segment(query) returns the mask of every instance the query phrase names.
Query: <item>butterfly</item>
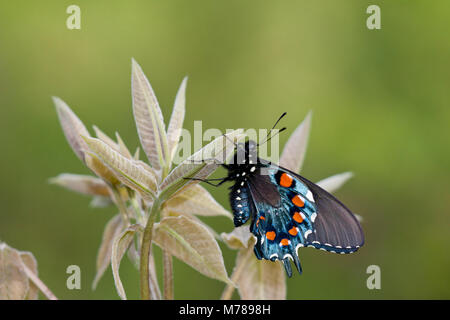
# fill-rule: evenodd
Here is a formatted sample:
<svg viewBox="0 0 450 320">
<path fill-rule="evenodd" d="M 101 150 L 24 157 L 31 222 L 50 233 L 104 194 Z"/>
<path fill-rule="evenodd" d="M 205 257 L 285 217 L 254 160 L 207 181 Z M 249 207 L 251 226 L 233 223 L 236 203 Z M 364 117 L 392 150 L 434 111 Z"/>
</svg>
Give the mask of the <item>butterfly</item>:
<svg viewBox="0 0 450 320">
<path fill-rule="evenodd" d="M 244 143 L 235 144 L 236 151 L 230 164 L 222 164 L 228 171 L 228 175 L 219 182 L 216 186 L 228 181 L 234 182 L 229 195 L 231 207 L 233 212 L 235 228 L 241 226 L 250 220 L 250 231 L 256 238 L 254 253 L 258 259 L 274 260 L 281 260 L 288 276 L 292 276 L 291 259 L 301 275 L 302 270 L 297 250 L 302 247 L 309 247 L 340 254 L 347 254 L 357 251 L 364 243 L 364 236 L 361 226 L 354 215 L 348 208 L 332 195 L 311 181 L 285 168 L 258 157 L 258 146 L 253 140 L 249 140 Z M 285 112 L 274 126 L 283 117 Z"/>
</svg>

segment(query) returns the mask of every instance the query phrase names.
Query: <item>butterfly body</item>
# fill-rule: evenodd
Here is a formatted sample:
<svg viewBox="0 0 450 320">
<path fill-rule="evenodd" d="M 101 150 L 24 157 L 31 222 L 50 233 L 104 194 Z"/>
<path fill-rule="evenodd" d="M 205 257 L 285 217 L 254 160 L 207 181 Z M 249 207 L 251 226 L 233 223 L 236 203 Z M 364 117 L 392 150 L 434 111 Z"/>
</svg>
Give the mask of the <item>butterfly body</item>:
<svg viewBox="0 0 450 320">
<path fill-rule="evenodd" d="M 232 163 L 224 166 L 228 169 L 228 177 L 223 181 L 234 181 L 230 194 L 230 202 L 234 216 L 234 223 L 237 228 L 250 220 L 250 231 L 256 238 L 254 249 L 255 254 L 258 259 L 277 260 L 283 261 L 287 274 L 291 277 L 292 271 L 289 260 L 292 260 L 301 274 L 301 267 L 298 254 L 299 247 L 312 247 L 323 250 L 342 254 L 354 252 L 364 243 L 364 237 L 360 225 L 352 213 L 342 203 L 327 192 L 308 180 L 290 171 L 257 157 L 257 144 L 252 141 L 248 141 L 244 144 L 239 144 Z"/>
</svg>

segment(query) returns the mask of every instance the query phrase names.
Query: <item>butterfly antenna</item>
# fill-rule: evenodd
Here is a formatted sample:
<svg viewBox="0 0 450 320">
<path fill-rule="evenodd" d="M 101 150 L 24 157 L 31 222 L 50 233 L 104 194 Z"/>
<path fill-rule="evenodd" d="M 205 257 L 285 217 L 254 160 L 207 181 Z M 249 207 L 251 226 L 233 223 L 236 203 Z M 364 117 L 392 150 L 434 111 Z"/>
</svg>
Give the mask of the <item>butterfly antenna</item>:
<svg viewBox="0 0 450 320">
<path fill-rule="evenodd" d="M 273 126 L 269 131 L 263 143 L 257 144 L 257 146 L 259 146 L 269 141 L 273 136 L 271 136 L 272 132 L 283 117 L 286 116 L 287 112 L 284 112 L 278 119 Z M 278 134 L 286 129 L 285 127 L 278 131 Z M 276 135 L 275 133 L 274 137 Z"/>
<path fill-rule="evenodd" d="M 268 142 L 274 137 L 278 134 L 282 132 L 288 128 L 284 127 L 283 128 L 279 130 L 273 135 L 272 135 L 262 143 L 260 144 L 258 144 L 258 146 Z"/>
</svg>

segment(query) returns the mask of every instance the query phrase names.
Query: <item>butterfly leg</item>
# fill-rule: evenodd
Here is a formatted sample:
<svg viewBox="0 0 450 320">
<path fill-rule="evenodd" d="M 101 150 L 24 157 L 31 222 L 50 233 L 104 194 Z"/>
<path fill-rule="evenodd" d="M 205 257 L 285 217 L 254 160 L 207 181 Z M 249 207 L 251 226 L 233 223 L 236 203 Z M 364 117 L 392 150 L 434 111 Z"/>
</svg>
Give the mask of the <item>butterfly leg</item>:
<svg viewBox="0 0 450 320">
<path fill-rule="evenodd" d="M 194 178 L 184 177 L 184 179 L 191 180 L 193 180 L 203 182 L 207 184 L 215 187 L 219 187 L 221 185 L 225 182 L 228 181 L 227 177 L 223 178 L 205 179 Z M 216 184 L 215 184 L 210 181 L 219 181 L 220 179 L 220 182 Z"/>
</svg>

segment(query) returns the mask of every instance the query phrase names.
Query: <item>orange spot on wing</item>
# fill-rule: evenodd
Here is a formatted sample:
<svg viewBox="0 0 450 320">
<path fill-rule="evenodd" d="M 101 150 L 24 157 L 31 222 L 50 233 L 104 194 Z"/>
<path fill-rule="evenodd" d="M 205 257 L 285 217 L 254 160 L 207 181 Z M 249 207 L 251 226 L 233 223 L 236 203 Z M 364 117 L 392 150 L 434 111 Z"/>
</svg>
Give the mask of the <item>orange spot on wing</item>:
<svg viewBox="0 0 450 320">
<path fill-rule="evenodd" d="M 296 227 L 295 226 L 293 227 L 288 231 L 290 235 L 295 236 L 298 234 L 298 231 Z"/>
<path fill-rule="evenodd" d="M 282 246 L 288 246 L 289 244 L 289 240 L 285 238 L 281 240 L 280 243 Z"/>
<path fill-rule="evenodd" d="M 281 173 L 283 174 L 280 177 L 280 185 L 283 187 L 289 187 L 291 186 L 293 181 L 292 177 L 285 173 Z"/>
<path fill-rule="evenodd" d="M 295 212 L 293 216 L 294 221 L 296 221 L 298 223 L 302 223 L 304 219 L 303 218 L 299 212 Z"/>
<path fill-rule="evenodd" d="M 298 207 L 304 207 L 305 204 L 301 197 L 298 195 L 297 195 L 292 198 L 292 202 Z"/>
<path fill-rule="evenodd" d="M 276 235 L 277 234 L 273 231 L 269 231 L 267 232 L 266 233 L 266 238 L 269 240 L 273 241 L 275 239 Z"/>
<path fill-rule="evenodd" d="M 264 216 L 260 216 L 260 218 L 258 219 L 265 220 L 265 217 Z"/>
</svg>

